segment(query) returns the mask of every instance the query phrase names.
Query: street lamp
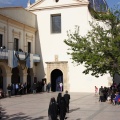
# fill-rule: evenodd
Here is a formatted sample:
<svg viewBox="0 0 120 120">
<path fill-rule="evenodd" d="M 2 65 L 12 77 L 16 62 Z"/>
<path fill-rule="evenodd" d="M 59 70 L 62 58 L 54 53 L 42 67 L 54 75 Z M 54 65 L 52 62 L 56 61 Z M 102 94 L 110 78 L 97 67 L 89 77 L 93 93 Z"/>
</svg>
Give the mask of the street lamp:
<svg viewBox="0 0 120 120">
<path fill-rule="evenodd" d="M 21 50 L 20 48 L 18 52 L 15 52 L 15 55 L 19 62 L 22 69 L 23 71 L 25 69 L 26 65 L 26 61 L 30 54 L 26 52 L 23 52 L 22 48 Z M 25 57 L 23 58 L 25 59 L 21 59 L 20 57 L 20 53 L 23 53 Z M 24 67 L 23 67 L 21 63 L 24 63 Z"/>
<path fill-rule="evenodd" d="M 5 48 L 6 50 L 6 47 L 5 46 L 1 46 L 0 49 L 0 50 L 2 53 Z"/>
<path fill-rule="evenodd" d="M 5 46 L 1 46 L 0 49 L 2 51 L 7 48 Z"/>
</svg>

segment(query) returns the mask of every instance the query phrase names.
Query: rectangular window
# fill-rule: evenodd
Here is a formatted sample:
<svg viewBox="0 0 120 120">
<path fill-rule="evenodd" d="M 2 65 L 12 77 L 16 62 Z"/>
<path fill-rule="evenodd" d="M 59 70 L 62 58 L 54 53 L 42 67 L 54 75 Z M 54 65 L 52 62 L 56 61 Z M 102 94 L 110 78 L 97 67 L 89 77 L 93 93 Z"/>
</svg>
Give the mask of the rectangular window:
<svg viewBox="0 0 120 120">
<path fill-rule="evenodd" d="M 31 42 L 28 42 L 28 53 L 31 53 Z"/>
<path fill-rule="evenodd" d="M 61 33 L 61 14 L 57 14 L 55 15 L 51 15 L 51 32 L 54 33 Z"/>
<path fill-rule="evenodd" d="M 19 51 L 19 39 L 15 38 L 14 39 L 14 49 L 15 51 Z"/>
<path fill-rule="evenodd" d="M 3 43 L 2 44 L 3 40 L 3 36 L 4 35 L 0 34 L 0 47 L 4 46 L 2 45 Z"/>
</svg>

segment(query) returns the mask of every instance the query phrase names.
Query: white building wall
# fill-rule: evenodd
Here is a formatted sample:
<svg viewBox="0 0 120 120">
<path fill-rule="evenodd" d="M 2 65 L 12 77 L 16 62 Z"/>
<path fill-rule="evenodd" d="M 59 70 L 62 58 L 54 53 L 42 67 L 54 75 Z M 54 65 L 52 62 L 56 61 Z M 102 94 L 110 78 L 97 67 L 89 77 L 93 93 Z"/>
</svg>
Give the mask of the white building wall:
<svg viewBox="0 0 120 120">
<path fill-rule="evenodd" d="M 3 36 L 3 46 L 7 47 L 6 48 L 6 50 L 7 52 L 5 53 L 7 57 L 8 53 L 7 49 L 8 50 L 14 50 L 14 38 L 18 38 L 19 40 L 19 48 L 21 48 L 24 52 L 28 50 L 28 46 L 27 43 L 28 41 L 31 42 L 31 53 L 36 54 L 38 54 L 35 51 L 35 36 L 36 28 L 34 27 L 30 27 L 31 24 L 29 24 L 29 26 L 25 24 L 15 20 L 12 18 L 2 14 L 0 14 L 0 34 L 4 35 Z M 0 65 L 1 70 L 2 68 L 3 84 L 3 89 L 6 93 L 7 91 L 7 85 L 10 84 L 11 84 L 11 77 L 12 73 L 11 69 L 12 70 L 8 65 L 8 61 L 4 60 L 1 60 Z M 21 67 L 20 63 L 18 67 L 19 68 L 20 82 L 23 83 L 21 82 L 26 82 L 27 80 L 27 69 L 22 70 Z M 34 80 L 34 76 L 36 69 L 35 65 L 33 63 L 33 69 L 31 69 L 31 74 L 30 72 L 31 78 L 31 82 L 32 84 Z M 0 53 L 0 58 L 3 53 L 1 51 Z M 5 10 L 7 15 L 7 11 L 8 11 L 9 14 L 9 10 L 6 10 Z M 30 23 L 34 22 L 36 25 L 35 20 Z M 21 65 L 23 65 L 22 68 L 24 67 L 24 64 Z"/>
<path fill-rule="evenodd" d="M 100 87 L 101 86 L 109 86 L 108 82 L 111 80 L 110 76 L 108 75 L 106 75 L 102 77 L 96 78 L 90 75 L 86 75 L 81 72 L 85 69 L 84 68 L 83 65 L 79 66 L 75 66 L 70 59 L 71 56 L 68 56 L 67 53 L 68 46 L 64 43 L 64 39 L 67 38 L 67 31 L 70 30 L 74 31 L 76 29 L 74 29 L 76 25 L 80 26 L 80 33 L 81 35 L 85 35 L 86 34 L 88 29 L 90 29 L 89 22 L 91 20 L 92 20 L 88 10 L 87 6 L 81 6 L 77 7 L 76 7 L 56 9 L 43 10 L 35 12 L 33 13 L 37 14 L 37 19 L 39 34 L 39 42 L 41 49 L 42 56 L 41 63 L 39 64 L 43 64 L 44 68 L 44 71 L 46 71 L 47 64 L 44 62 L 49 62 L 54 61 L 54 56 L 57 55 L 58 55 L 59 59 L 59 61 L 68 61 L 68 72 L 69 90 L 72 92 L 94 92 L 94 86 Z M 50 18 L 51 14 L 61 14 L 61 20 L 62 32 L 57 34 L 52 34 L 50 30 Z M 40 74 L 39 76 L 39 80 L 40 79 L 45 76 L 42 75 L 44 74 Z M 41 69 L 39 68 L 38 68 L 39 70 Z M 41 73 L 43 72 L 38 72 Z"/>
<path fill-rule="evenodd" d="M 35 28 L 36 26 L 36 21 L 35 23 L 36 19 L 36 15 L 31 13 L 31 12 L 28 11 L 21 7 L 9 7 L 7 8 L 0 8 L 0 14 L 4 15 L 10 18 L 15 20 L 24 24 Z"/>
</svg>

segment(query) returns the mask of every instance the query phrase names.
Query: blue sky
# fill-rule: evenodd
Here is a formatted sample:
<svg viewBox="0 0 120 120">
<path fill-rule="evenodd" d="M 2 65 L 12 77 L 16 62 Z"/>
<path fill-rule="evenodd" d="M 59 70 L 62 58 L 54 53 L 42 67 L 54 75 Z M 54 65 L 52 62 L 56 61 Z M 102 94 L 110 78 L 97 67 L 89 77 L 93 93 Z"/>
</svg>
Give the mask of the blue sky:
<svg viewBox="0 0 120 120">
<path fill-rule="evenodd" d="M 0 7 L 14 6 L 19 6 L 26 7 L 28 0 L 0 0 Z M 106 0 L 106 2 L 107 2 L 109 7 L 111 8 L 115 5 L 119 4 L 120 7 L 120 0 Z M 34 3 L 35 0 L 31 0 L 31 3 Z"/>
</svg>

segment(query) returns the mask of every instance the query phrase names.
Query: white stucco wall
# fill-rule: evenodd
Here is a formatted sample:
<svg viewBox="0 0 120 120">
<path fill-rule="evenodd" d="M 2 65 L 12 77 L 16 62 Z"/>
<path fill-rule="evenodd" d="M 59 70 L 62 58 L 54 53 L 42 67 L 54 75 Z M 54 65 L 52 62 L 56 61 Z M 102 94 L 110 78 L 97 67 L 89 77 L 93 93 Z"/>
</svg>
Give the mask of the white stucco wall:
<svg viewBox="0 0 120 120">
<path fill-rule="evenodd" d="M 39 45 L 41 48 L 41 56 L 42 60 L 40 64 L 42 64 L 43 62 L 44 70 L 45 72 L 47 67 L 45 62 L 49 62 L 54 61 L 54 56 L 57 55 L 58 55 L 59 59 L 59 61 L 68 61 L 68 77 L 70 89 L 68 89 L 72 92 L 94 92 L 94 86 L 100 87 L 101 86 L 109 86 L 108 83 L 110 79 L 111 79 L 109 75 L 106 75 L 102 77 L 96 78 L 90 75 L 84 75 L 82 72 L 84 68 L 81 64 L 81 66 L 75 66 L 75 65 L 71 63 L 70 56 L 67 55 L 67 52 L 68 46 L 63 42 L 66 37 L 67 39 L 67 30 L 71 30 L 74 31 L 75 25 L 81 26 L 80 27 L 80 33 L 81 35 L 85 35 L 90 28 L 89 23 L 90 20 L 92 20 L 88 10 L 87 5 L 85 6 L 73 7 L 57 9 L 42 10 L 34 12 L 37 16 L 38 30 L 39 41 Z M 50 18 L 51 14 L 61 14 L 61 27 L 62 25 L 61 33 L 57 34 L 52 34 L 50 30 Z M 38 70 L 40 74 L 38 77 L 40 80 L 43 76 L 44 77 L 39 70 L 40 70 L 39 65 Z"/>
</svg>

